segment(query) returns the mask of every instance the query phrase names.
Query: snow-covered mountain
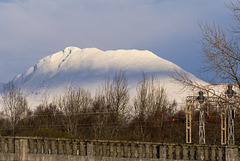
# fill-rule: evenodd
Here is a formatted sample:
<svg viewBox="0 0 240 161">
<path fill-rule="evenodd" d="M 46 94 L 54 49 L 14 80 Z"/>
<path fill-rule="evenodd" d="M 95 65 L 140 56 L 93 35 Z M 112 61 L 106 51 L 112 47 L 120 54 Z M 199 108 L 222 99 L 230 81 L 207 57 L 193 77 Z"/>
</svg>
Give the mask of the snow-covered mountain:
<svg viewBox="0 0 240 161">
<path fill-rule="evenodd" d="M 179 102 L 185 98 L 189 93 L 189 91 L 181 91 L 182 87 L 178 84 L 176 84 L 168 74 L 176 70 L 185 72 L 185 71 L 173 63 L 161 58 L 149 51 L 131 50 L 104 51 L 94 48 L 81 49 L 76 47 L 67 47 L 66 49 L 41 59 L 37 64 L 21 74 L 20 74 L 13 79 L 14 83 L 19 86 L 26 95 L 30 105 L 33 109 L 38 104 L 43 102 L 47 98 L 49 102 L 54 97 L 63 94 L 70 85 L 75 87 L 78 86 L 91 91 L 94 96 L 95 91 L 106 79 L 106 77 L 112 77 L 116 71 L 125 70 L 129 83 L 130 92 L 133 96 L 135 94 L 136 86 L 138 81 L 141 77 L 143 72 L 149 76 L 154 75 L 160 80 L 162 85 L 166 88 L 168 95 L 170 99 L 175 99 Z M 186 72 L 188 76 L 197 81 L 202 82 L 194 76 Z"/>
</svg>

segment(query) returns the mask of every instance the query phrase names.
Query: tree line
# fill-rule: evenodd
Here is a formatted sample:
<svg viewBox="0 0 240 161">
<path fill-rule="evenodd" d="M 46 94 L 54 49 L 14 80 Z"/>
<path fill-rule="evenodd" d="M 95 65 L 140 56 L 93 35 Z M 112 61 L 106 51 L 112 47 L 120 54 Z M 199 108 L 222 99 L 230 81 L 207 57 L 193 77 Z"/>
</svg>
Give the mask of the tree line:
<svg viewBox="0 0 240 161">
<path fill-rule="evenodd" d="M 125 72 L 119 70 L 111 79 L 107 79 L 102 86 L 97 89 L 94 96 L 88 91 L 80 87 L 78 88 L 69 87 L 65 94 L 56 98 L 50 103 L 43 103 L 36 107 L 35 110 L 29 110 L 27 101 L 20 89 L 12 84 L 14 83 L 8 83 L 5 88 L 1 104 L 3 108 L 0 119 L 0 135 L 27 136 L 50 137 L 60 137 L 84 139 L 124 140 L 143 141 L 172 142 L 185 143 L 185 113 L 184 108 L 176 111 L 177 103 L 174 101 L 169 101 L 165 90 L 160 81 L 153 77 L 147 77 L 144 73 L 136 88 L 136 96 L 130 98 L 128 82 Z M 220 116 L 217 109 L 211 108 L 211 119 L 206 119 L 206 142 L 212 144 L 220 144 Z M 196 110 L 193 116 L 192 130 L 193 142 L 198 143 L 198 113 Z M 240 139 L 236 137 L 236 143 Z M 238 134 L 240 131 L 236 130 Z"/>
</svg>

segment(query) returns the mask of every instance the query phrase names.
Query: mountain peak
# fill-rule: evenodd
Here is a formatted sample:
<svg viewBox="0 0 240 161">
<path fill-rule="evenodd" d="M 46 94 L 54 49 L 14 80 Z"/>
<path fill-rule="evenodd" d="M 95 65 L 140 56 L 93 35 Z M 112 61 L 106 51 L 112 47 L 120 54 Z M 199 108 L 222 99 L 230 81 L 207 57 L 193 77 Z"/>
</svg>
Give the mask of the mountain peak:
<svg viewBox="0 0 240 161">
<path fill-rule="evenodd" d="M 73 51 L 76 50 L 80 50 L 80 48 L 72 46 L 68 46 L 70 47 L 66 47 L 64 50 L 64 53 L 68 53 L 72 51 L 73 49 Z"/>
<path fill-rule="evenodd" d="M 146 50 L 142 51 L 134 49 L 130 50 L 115 50 L 103 51 L 96 48 L 88 48 L 82 49 L 75 47 L 71 47 L 64 48 L 64 50 L 48 56 L 40 60 L 35 66 L 30 68 L 21 76 L 22 78 L 26 77 L 34 72 L 41 74 L 52 72 L 57 72 L 69 70 L 88 69 L 101 70 L 106 72 L 109 70 L 114 70 L 118 69 L 136 71 L 143 71 L 147 70 L 148 71 L 155 72 L 161 69 L 161 71 L 167 71 L 172 70 L 178 66 L 172 63 L 157 56 L 151 52 Z"/>
</svg>

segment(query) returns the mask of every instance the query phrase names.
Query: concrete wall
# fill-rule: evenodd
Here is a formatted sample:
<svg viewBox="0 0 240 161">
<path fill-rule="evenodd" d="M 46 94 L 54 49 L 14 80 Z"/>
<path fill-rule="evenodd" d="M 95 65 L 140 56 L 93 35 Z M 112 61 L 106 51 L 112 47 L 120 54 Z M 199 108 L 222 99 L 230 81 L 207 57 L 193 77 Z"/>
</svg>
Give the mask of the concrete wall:
<svg viewBox="0 0 240 161">
<path fill-rule="evenodd" d="M 27 161 L 31 160 L 38 161 L 67 161 L 65 160 L 74 161 L 95 161 L 99 160 L 106 161 L 141 161 L 150 160 L 154 161 L 177 160 L 198 160 L 239 161 L 240 159 L 239 155 L 240 155 L 239 149 L 240 147 L 236 146 L 224 146 L 208 145 L 186 144 L 170 144 L 146 142 L 111 141 L 106 141 L 94 140 L 88 141 L 80 140 L 60 139 L 40 138 L 6 137 L 0 137 L 0 160 L 4 160 Z"/>
</svg>

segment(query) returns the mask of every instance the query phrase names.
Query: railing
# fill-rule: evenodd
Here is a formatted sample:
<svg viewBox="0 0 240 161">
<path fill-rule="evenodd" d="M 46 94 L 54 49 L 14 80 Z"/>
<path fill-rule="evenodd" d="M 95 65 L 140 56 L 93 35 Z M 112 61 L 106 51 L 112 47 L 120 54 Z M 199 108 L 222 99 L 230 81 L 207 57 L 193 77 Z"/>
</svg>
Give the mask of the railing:
<svg viewBox="0 0 240 161">
<path fill-rule="evenodd" d="M 120 158 L 139 158 L 152 159 L 175 160 L 216 160 L 221 161 L 226 160 L 227 154 L 229 149 L 235 150 L 234 152 L 228 153 L 232 155 L 237 152 L 236 156 L 239 155 L 238 147 L 236 146 L 229 147 L 229 146 L 204 145 L 190 144 L 168 144 L 164 143 L 142 142 L 118 141 L 108 141 L 94 140 L 88 141 L 72 139 L 61 139 L 39 138 L 23 138 L 1 137 L 0 144 L 0 153 L 14 153 L 16 149 L 15 148 L 15 144 L 16 140 L 26 140 L 26 152 L 28 155 L 37 154 L 42 155 L 49 154 L 60 155 L 83 156 L 90 156 Z"/>
</svg>

